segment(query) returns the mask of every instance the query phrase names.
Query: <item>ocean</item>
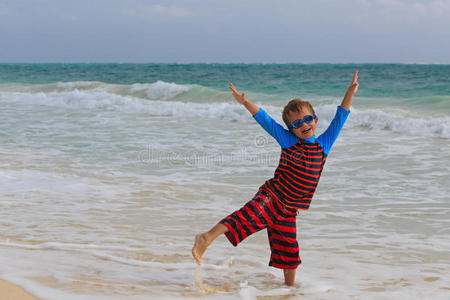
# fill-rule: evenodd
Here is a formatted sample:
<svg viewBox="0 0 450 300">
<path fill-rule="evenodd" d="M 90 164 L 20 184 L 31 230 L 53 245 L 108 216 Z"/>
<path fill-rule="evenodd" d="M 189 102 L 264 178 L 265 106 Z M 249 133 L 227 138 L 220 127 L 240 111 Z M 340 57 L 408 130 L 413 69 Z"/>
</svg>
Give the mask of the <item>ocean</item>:
<svg viewBox="0 0 450 300">
<path fill-rule="evenodd" d="M 87 64 L 0 64 L 0 277 L 21 286 L 42 299 L 317 299 L 448 299 L 450 285 L 450 65 L 384 64 Z M 326 129 L 342 99 L 356 69 L 359 73 L 359 87 L 348 120 L 330 153 L 310 209 L 299 213 L 297 226 L 302 264 L 297 271 L 296 286 L 284 286 L 282 271 L 268 266 L 270 252 L 266 232 L 256 233 L 235 248 L 222 235 L 206 250 L 201 268 L 197 268 L 191 254 L 195 234 L 205 231 L 252 198 L 262 184 L 273 175 L 279 159 L 280 147 L 253 119 L 246 109 L 235 102 L 227 86 L 231 82 L 282 125 L 281 110 L 292 97 L 311 101 L 318 116 L 317 136 Z"/>
</svg>

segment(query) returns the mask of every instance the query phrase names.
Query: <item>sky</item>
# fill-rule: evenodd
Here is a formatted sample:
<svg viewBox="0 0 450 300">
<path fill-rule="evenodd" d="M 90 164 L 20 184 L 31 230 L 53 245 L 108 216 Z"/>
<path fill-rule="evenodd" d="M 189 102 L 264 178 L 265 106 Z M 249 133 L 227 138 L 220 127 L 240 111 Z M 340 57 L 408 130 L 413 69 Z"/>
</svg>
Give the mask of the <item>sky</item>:
<svg viewBox="0 0 450 300">
<path fill-rule="evenodd" d="M 132 0 L 0 0 L 0 62 L 105 62 L 168 63 L 437 63 L 450 64 L 450 0 L 269 0 L 182 0 L 174 1 Z"/>
</svg>

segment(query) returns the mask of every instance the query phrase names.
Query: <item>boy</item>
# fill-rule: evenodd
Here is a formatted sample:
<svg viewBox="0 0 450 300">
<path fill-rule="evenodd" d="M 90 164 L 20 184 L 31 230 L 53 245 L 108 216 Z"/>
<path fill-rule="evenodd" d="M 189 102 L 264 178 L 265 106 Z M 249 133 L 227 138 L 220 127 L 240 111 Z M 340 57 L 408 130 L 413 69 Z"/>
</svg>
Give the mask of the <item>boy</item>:
<svg viewBox="0 0 450 300">
<path fill-rule="evenodd" d="M 298 244 L 296 238 L 296 217 L 298 209 L 304 210 L 308 209 L 317 185 L 329 152 L 347 118 L 354 96 L 358 89 L 358 73 L 356 69 L 353 79 L 335 116 L 327 130 L 317 138 L 314 135 L 318 119 L 310 103 L 299 99 L 291 100 L 283 109 L 283 119 L 289 130 L 284 129 L 262 110 L 245 97 L 245 93 L 239 94 L 231 83 L 229 86 L 237 102 L 245 106 L 255 119 L 269 134 L 275 138 L 282 148 L 279 164 L 272 179 L 266 181 L 253 198 L 239 210 L 226 217 L 213 227 L 210 231 L 196 235 L 192 254 L 199 265 L 202 255 L 210 244 L 221 234 L 225 234 L 229 241 L 235 246 L 248 236 L 262 229 L 267 228 L 271 252 L 269 265 L 283 270 L 286 285 L 290 286 L 294 284 L 297 266 L 301 263 Z"/>
</svg>

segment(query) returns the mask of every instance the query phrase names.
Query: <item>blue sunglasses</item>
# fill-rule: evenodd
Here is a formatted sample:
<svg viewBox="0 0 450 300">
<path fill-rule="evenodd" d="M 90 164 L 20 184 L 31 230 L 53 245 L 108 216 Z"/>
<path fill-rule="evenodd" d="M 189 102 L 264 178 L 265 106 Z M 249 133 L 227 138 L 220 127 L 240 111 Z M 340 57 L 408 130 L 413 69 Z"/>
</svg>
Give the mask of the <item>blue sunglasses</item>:
<svg viewBox="0 0 450 300">
<path fill-rule="evenodd" d="M 294 121 L 288 128 L 290 129 L 288 130 L 300 128 L 304 122 L 308 124 L 312 122 L 315 118 L 316 120 L 316 115 L 306 115 L 303 119 L 299 119 Z"/>
</svg>

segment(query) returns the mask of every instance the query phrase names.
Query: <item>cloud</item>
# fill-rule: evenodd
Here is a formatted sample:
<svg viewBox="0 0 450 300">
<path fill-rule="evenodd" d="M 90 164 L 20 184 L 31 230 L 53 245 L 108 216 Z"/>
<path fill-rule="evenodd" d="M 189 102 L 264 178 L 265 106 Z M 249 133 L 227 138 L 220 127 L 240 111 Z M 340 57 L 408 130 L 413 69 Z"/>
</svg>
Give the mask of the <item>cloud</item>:
<svg viewBox="0 0 450 300">
<path fill-rule="evenodd" d="M 75 1 L 42 0 L 38 1 L 12 0 L 0 0 L 0 40 L 9 40 L 1 48 L 3 60 L 14 61 L 46 60 L 153 61 L 181 62 L 198 61 L 331 61 L 432 61 L 449 63 L 450 41 L 447 37 L 450 26 L 450 0 L 307 0 L 303 1 L 293 0 L 226 0 L 83 0 Z M 79 52 L 86 47 L 95 47 L 95 51 Z M 42 45 L 39 51 L 32 51 L 36 45 Z"/>
<path fill-rule="evenodd" d="M 157 13 L 163 16 L 181 17 L 185 17 L 191 15 L 191 14 L 187 9 L 173 5 L 167 7 L 162 5 L 153 5 L 153 10 Z"/>
<path fill-rule="evenodd" d="M 394 13 L 402 15 L 412 15 L 412 17 L 419 16 L 442 16 L 447 15 L 450 11 L 450 1 L 448 0 L 386 0 L 372 0 L 374 1 L 361 0 L 366 4 L 370 3 L 385 9 L 390 10 Z"/>
<path fill-rule="evenodd" d="M 359 20 L 356 24 L 369 33 L 385 33 L 390 35 L 397 34 L 398 36 L 408 34 L 411 36 L 417 36 L 422 35 L 427 32 L 434 32 L 437 36 L 445 30 L 443 29 L 450 25 L 448 15 L 450 15 L 450 0 L 354 0 L 355 6 L 353 11 Z"/>
<path fill-rule="evenodd" d="M 122 12 L 127 16 L 138 17 L 148 19 L 156 19 L 163 20 L 175 18 L 184 18 L 193 15 L 191 11 L 183 7 L 177 6 L 173 4 L 169 6 L 166 6 L 162 4 L 156 4 L 149 6 L 141 6 L 137 8 L 132 8 L 126 9 Z"/>
</svg>

